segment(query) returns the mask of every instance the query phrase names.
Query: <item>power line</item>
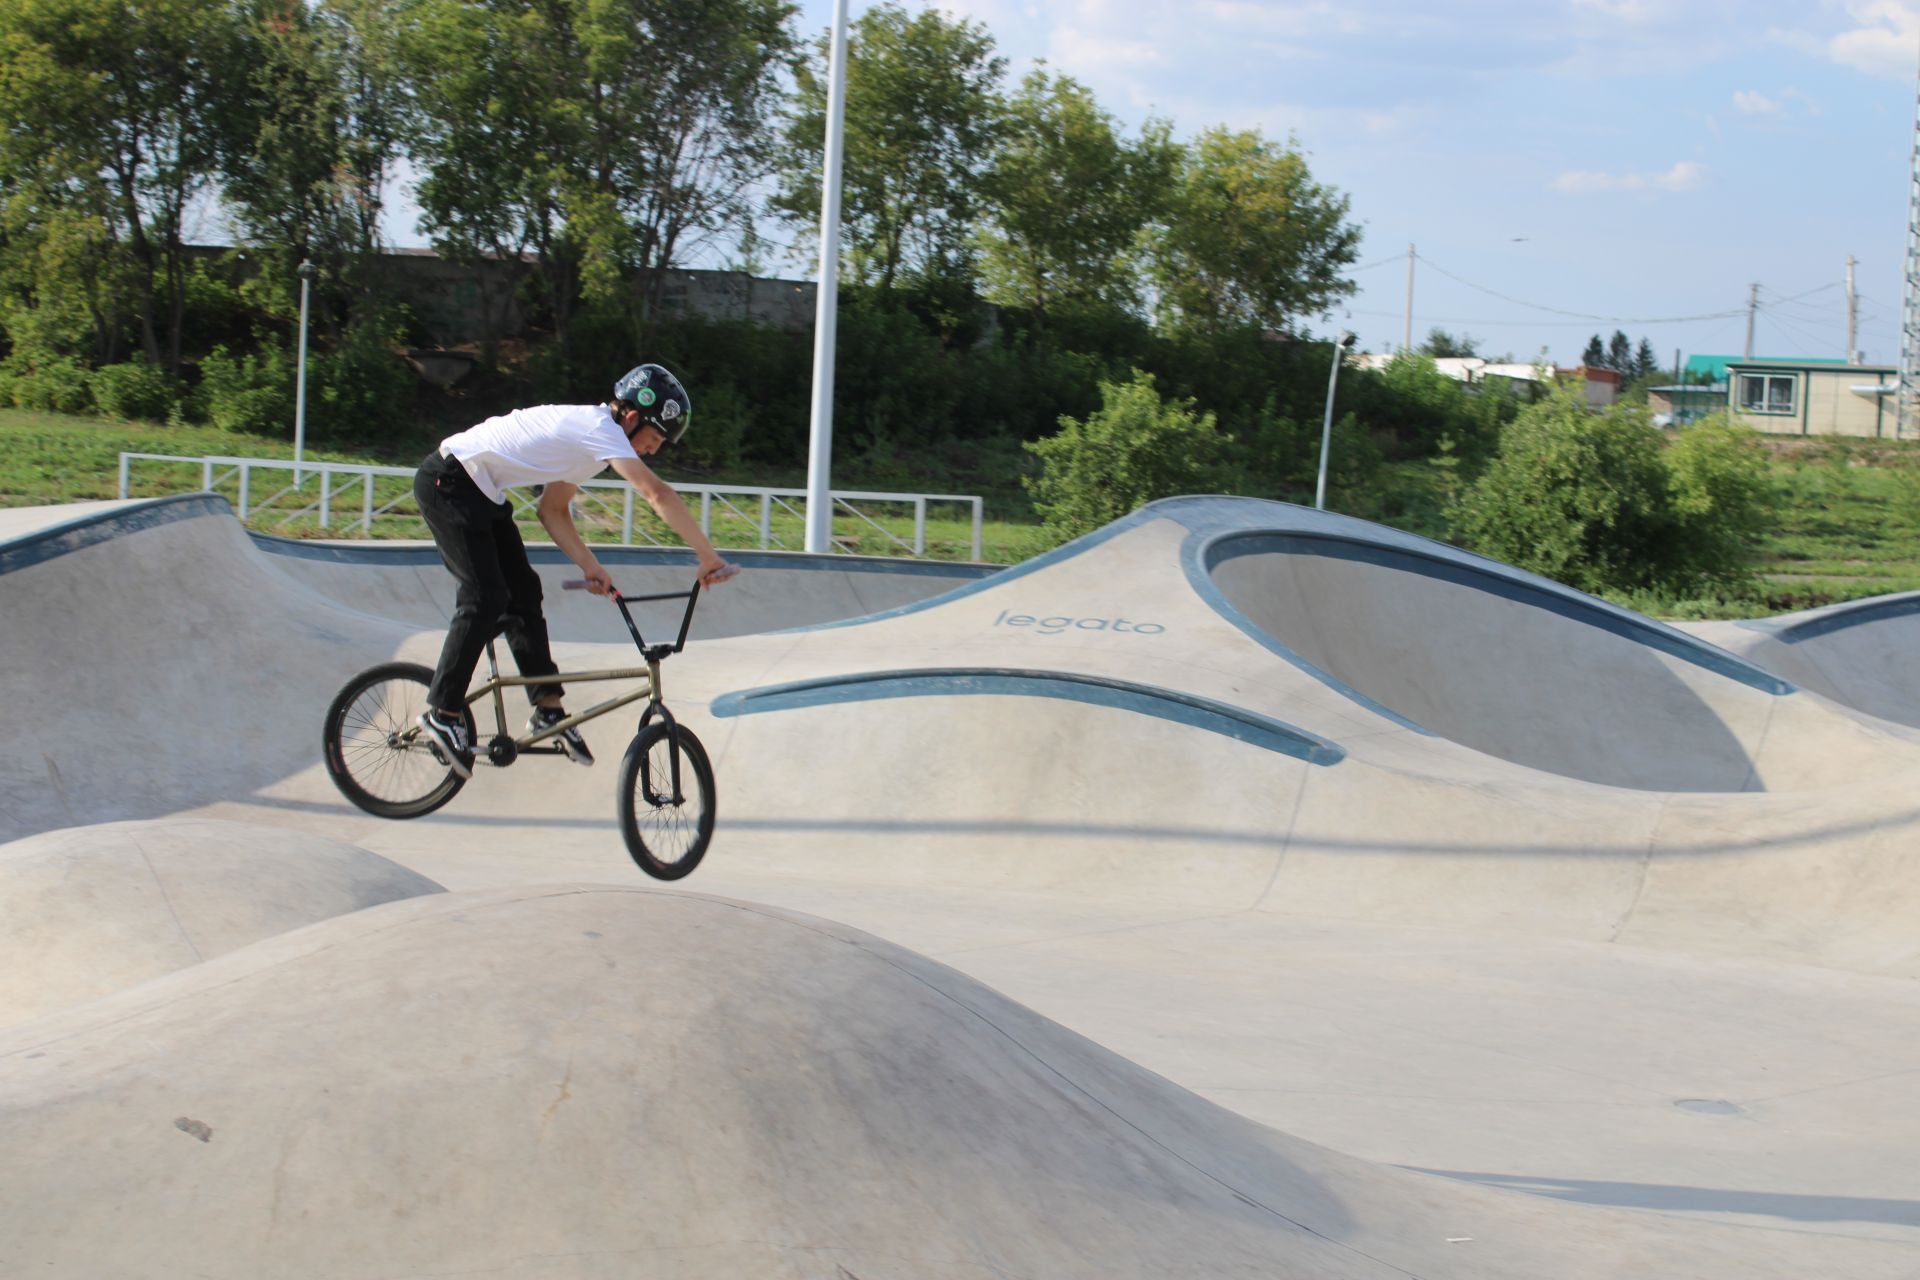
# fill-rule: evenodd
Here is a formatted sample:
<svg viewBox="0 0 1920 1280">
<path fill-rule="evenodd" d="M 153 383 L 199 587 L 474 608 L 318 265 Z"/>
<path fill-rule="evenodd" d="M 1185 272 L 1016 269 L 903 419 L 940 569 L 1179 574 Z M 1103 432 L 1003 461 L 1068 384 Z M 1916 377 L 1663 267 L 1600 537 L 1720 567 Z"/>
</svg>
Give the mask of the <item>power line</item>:
<svg viewBox="0 0 1920 1280">
<path fill-rule="evenodd" d="M 1795 302 L 1800 300 L 1828 290 L 1841 287 L 1838 281 L 1829 283 L 1791 297 L 1784 297 L 1777 300 L 1777 302 Z M 1767 292 L 1773 292 L 1769 287 L 1762 285 L 1762 289 Z"/>
<path fill-rule="evenodd" d="M 1746 313 L 1740 309 L 1689 316 L 1640 318 L 1595 315 L 1552 307 L 1515 298 L 1478 284 L 1449 271 L 1421 255 L 1416 255 L 1416 259 L 1439 273 L 1468 287 L 1510 303 L 1549 313 L 1572 317 L 1582 321 L 1639 325 L 1679 323 L 1740 317 Z"/>
<path fill-rule="evenodd" d="M 1493 319 L 1485 318 L 1473 319 L 1415 314 L 1416 323 L 1493 326 L 1522 326 L 1532 328 L 1549 327 L 1571 329 L 1589 329 L 1591 321 L 1585 319 L 1550 321 L 1529 317 Z M 1740 311 L 1656 322 L 1664 324 L 1680 324 L 1703 323 L 1741 317 L 1746 313 Z M 1405 312 L 1359 309 L 1343 309 L 1343 314 L 1401 319 Z"/>
<path fill-rule="evenodd" d="M 1406 257 L 1405 253 L 1398 253 L 1351 269 L 1349 274 L 1355 274 L 1393 263 L 1404 262 Z"/>
</svg>

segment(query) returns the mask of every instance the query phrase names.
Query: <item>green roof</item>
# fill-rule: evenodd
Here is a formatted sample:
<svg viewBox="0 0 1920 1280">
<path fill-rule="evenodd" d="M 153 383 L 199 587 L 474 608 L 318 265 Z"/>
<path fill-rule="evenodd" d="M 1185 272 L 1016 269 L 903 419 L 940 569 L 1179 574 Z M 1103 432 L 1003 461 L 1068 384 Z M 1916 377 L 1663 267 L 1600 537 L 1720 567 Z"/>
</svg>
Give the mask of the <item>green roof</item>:
<svg viewBox="0 0 1920 1280">
<path fill-rule="evenodd" d="M 1750 357 L 1729 355 L 1697 355 L 1689 358 L 1685 367 L 1686 375 L 1706 375 L 1711 381 L 1720 382 L 1726 380 L 1728 365 L 1733 364 L 1781 363 L 1796 366 L 1846 366 L 1849 362 L 1844 358 Z"/>
</svg>

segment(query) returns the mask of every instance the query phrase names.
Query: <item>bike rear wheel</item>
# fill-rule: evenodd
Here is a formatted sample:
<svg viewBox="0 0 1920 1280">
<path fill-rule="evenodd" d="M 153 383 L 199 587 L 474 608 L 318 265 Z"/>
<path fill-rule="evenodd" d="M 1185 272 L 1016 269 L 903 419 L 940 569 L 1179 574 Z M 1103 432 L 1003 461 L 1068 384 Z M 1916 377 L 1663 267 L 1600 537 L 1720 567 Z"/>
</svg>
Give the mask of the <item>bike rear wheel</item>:
<svg viewBox="0 0 1920 1280">
<path fill-rule="evenodd" d="M 397 662 L 373 667 L 353 678 L 338 692 L 326 715 L 323 743 L 325 765 L 336 786 L 356 806 L 376 816 L 399 819 L 422 816 L 446 804 L 466 782 L 443 760 L 418 725 L 418 716 L 428 708 L 427 693 L 434 673 L 423 665 Z M 470 708 L 464 710 L 470 740 L 474 740 L 475 726 Z"/>
<path fill-rule="evenodd" d="M 621 766 L 618 803 L 623 836 L 633 860 L 650 875 L 661 880 L 676 880 L 688 874 L 699 864 L 710 842 L 715 820 L 715 790 L 713 772 L 705 749 L 690 729 L 655 722 L 642 729 L 629 746 Z"/>
</svg>

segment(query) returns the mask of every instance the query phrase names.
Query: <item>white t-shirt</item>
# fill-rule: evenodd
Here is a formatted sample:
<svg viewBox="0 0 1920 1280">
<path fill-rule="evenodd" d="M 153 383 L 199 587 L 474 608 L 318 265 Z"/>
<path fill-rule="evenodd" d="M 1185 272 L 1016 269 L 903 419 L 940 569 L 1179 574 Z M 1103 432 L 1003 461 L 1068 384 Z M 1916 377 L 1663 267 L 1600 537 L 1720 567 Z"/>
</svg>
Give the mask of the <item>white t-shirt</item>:
<svg viewBox="0 0 1920 1280">
<path fill-rule="evenodd" d="M 481 490 L 494 502 L 503 502 L 506 488 L 564 482 L 578 484 L 593 478 L 613 459 L 639 456 L 613 419 L 609 406 L 603 405 L 550 405 L 525 408 L 486 420 L 443 441 L 440 449 L 460 460 Z"/>
</svg>

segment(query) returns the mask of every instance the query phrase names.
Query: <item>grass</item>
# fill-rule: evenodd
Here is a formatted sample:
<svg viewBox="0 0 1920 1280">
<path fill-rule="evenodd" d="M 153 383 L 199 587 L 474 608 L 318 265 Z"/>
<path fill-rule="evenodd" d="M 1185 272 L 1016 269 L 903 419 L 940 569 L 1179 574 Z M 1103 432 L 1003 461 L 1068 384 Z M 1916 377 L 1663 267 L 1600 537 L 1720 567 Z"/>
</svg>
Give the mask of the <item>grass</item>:
<svg viewBox="0 0 1920 1280">
<path fill-rule="evenodd" d="M 220 456 L 292 460 L 291 442 L 204 426 L 171 426 L 0 408 L 0 508 L 119 498 L 120 453 L 129 452 L 194 457 Z M 316 513 L 317 488 L 311 479 L 300 493 L 281 492 L 287 482 L 260 473 L 249 495 L 249 527 L 289 537 L 331 538 L 362 515 L 364 494 L 358 481 L 332 494 L 328 525 L 323 529 Z M 845 512 L 835 518 L 834 536 L 863 554 L 908 554 L 893 539 L 913 544 L 911 504 L 860 504 L 886 533 Z M 991 488 L 985 495 L 988 517 L 1004 512 L 1013 517 L 984 521 L 982 559 L 994 563 L 1016 563 L 1033 553 L 1035 521 L 1025 503 L 1009 501 L 1003 486 L 997 502 Z M 968 493 L 974 491 L 931 482 L 898 463 L 837 466 L 833 487 L 846 490 Z M 930 504 L 924 537 L 927 558 L 965 560 L 972 556 L 971 512 L 955 504 Z M 411 467 L 437 442 L 438 433 L 424 432 L 383 449 L 307 448 L 303 457 L 312 461 Z M 130 473 L 129 497 L 155 497 L 199 490 L 204 475 L 199 465 L 136 461 Z M 373 500 L 376 508 L 400 498 L 400 508 L 375 522 L 374 537 L 419 539 L 429 536 L 407 498 L 408 478 L 377 479 Z M 675 483 L 732 483 L 760 487 L 805 488 L 805 472 L 781 468 L 716 477 L 675 467 L 670 459 L 661 459 L 659 472 Z M 723 549 L 760 546 L 757 503 L 735 518 L 716 502 L 713 535 Z M 588 501 L 577 508 L 582 533 L 591 541 L 619 541 L 623 520 Z M 805 544 L 802 517 L 775 507 L 771 528 L 775 548 L 797 549 Z M 636 542 L 643 531 L 670 545 L 677 541 L 640 501 L 635 521 Z M 238 478 L 217 472 L 215 488 L 238 504 Z"/>
<path fill-rule="evenodd" d="M 1778 523 L 1755 550 L 1753 584 L 1743 590 L 1690 601 L 1640 595 L 1621 599 L 1639 611 L 1666 618 L 1753 617 L 1920 588 L 1920 442 L 1817 440 L 1769 442 Z M 0 409 L 0 508 L 118 497 L 119 453 L 125 452 L 291 459 L 290 442 L 208 427 L 172 426 Z M 835 488 L 892 491 L 979 493 L 987 499 L 983 559 L 1016 564 L 1041 548 L 1037 521 L 1018 486 L 1019 448 L 1006 441 L 970 448 L 951 444 L 925 457 L 872 457 L 836 462 Z M 1455 472 L 1428 462 L 1390 464 L 1364 494 L 1337 496 L 1335 508 L 1445 541 L 1448 495 L 1462 483 Z M 290 494 L 249 524 L 286 536 L 329 537 L 360 516 L 363 497 L 357 485 L 334 495 L 330 528 L 322 529 L 312 512 L 296 516 Z M 432 445 L 438 433 L 424 428 L 416 439 L 398 440 L 386 449 L 308 449 L 310 460 L 411 467 Z M 930 558 L 967 559 L 971 552 L 971 520 L 960 508 L 930 508 L 926 536 Z M 668 458 L 659 469 L 669 481 L 803 488 L 806 474 L 799 468 L 769 468 L 721 477 L 676 468 Z M 133 474 L 132 496 L 160 496 L 199 488 L 199 467 L 141 463 Z M 713 535 L 722 547 L 759 546 L 756 506 L 735 517 L 716 504 Z M 898 553 L 887 537 L 852 517 L 840 517 L 834 531 L 864 554 Z M 620 518 L 583 502 L 578 519 L 590 541 L 616 541 L 620 535 Z M 376 537 L 423 538 L 427 532 L 405 502 L 375 529 Z M 775 508 L 776 545 L 795 549 L 805 542 L 800 516 Z M 880 522 L 896 537 L 912 540 L 911 510 L 874 504 Z M 408 481 L 399 477 L 376 487 L 376 506 L 405 495 Z M 673 541 L 640 502 L 635 527 Z"/>
<path fill-rule="evenodd" d="M 1864 441 L 1819 439 L 1767 441 L 1775 505 L 1775 524 L 1754 549 L 1748 586 L 1701 598 L 1678 598 L 1647 593 L 1619 594 L 1613 598 L 1643 613 L 1666 619 L 1750 618 L 1796 611 L 1844 601 L 1920 589 L 1920 442 Z M 1426 536 L 1447 541 L 1448 487 L 1460 482 L 1429 461 L 1389 464 L 1369 494 L 1347 499 L 1345 510 Z"/>
</svg>

